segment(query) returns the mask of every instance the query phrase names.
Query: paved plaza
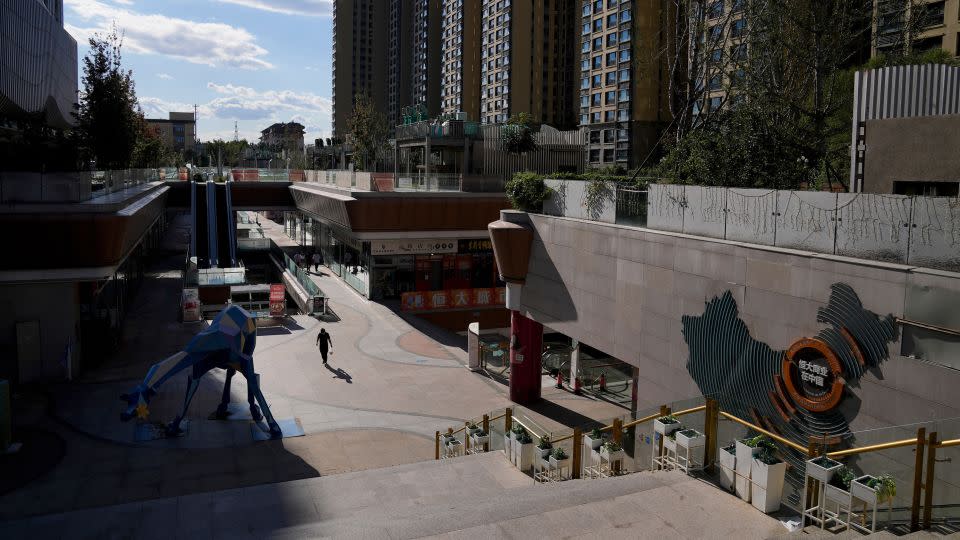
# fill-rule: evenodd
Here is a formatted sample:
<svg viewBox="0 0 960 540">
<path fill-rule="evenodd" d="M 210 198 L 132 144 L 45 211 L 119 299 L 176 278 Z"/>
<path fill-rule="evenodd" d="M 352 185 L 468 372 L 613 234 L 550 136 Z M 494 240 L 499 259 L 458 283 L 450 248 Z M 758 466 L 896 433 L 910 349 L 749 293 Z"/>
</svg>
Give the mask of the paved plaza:
<svg viewBox="0 0 960 540">
<path fill-rule="evenodd" d="M 291 316 L 283 325 L 259 329 L 255 363 L 266 398 L 277 420 L 293 420 L 303 428 L 304 436 L 254 443 L 249 420 L 218 421 L 207 419 L 219 403 L 225 372 L 216 369 L 205 376 L 187 415 L 190 430 L 182 438 L 141 441 L 135 437 L 136 425 L 118 420 L 122 405 L 117 397 L 139 383 L 149 366 L 180 350 L 204 324 L 177 322 L 182 245 L 185 240 L 185 221 L 179 218 L 169 228 L 165 246 L 172 252 L 156 257 L 128 315 L 119 351 L 77 380 L 41 391 L 27 389 L 18 401 L 16 423 L 52 434 L 63 441 L 65 457 L 43 475 L 0 497 L 0 520 L 357 471 L 433 459 L 433 432 L 511 405 L 505 384 L 466 369 L 465 339 L 418 321 L 409 321 L 385 306 L 367 301 L 325 268 L 312 276 L 328 297 L 335 316 L 326 322 L 307 316 Z M 618 406 L 554 389 L 545 381 L 544 402 L 528 414 L 548 430 L 592 419 L 602 421 L 627 412 Z M 182 405 L 186 376 L 171 379 L 150 404 L 151 421 L 171 421 Z M 329 366 L 323 366 L 314 341 L 321 326 L 332 334 L 333 350 Z M 288 250 L 299 249 L 283 233 L 282 227 L 263 218 L 269 234 Z M 233 378 L 232 401 L 245 406 L 246 382 L 239 376 Z"/>
</svg>

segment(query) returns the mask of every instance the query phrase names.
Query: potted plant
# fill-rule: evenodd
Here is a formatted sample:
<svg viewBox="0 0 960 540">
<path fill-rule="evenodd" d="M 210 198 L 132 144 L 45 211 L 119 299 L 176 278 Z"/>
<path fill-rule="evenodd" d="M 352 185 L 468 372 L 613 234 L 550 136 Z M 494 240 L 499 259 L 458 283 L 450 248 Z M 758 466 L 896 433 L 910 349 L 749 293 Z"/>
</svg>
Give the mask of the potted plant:
<svg viewBox="0 0 960 540">
<path fill-rule="evenodd" d="M 445 444 L 446 451 L 448 456 L 455 456 L 461 453 L 462 444 L 460 440 L 455 437 L 451 437 L 446 439 Z"/>
<path fill-rule="evenodd" d="M 563 466 L 569 458 L 562 447 L 557 447 L 553 449 L 550 455 L 550 460 L 551 466 L 558 469 Z"/>
<path fill-rule="evenodd" d="M 677 445 L 686 448 L 691 448 L 701 446 L 705 443 L 705 435 L 694 429 L 681 429 L 676 432 L 676 437 Z"/>
<path fill-rule="evenodd" d="M 518 434 L 526 431 L 519 423 L 513 423 L 513 424 L 509 432 L 504 434 L 504 453 L 512 462 L 514 453 L 513 444 L 516 440 Z"/>
<path fill-rule="evenodd" d="M 549 437 L 545 435 L 541 437 L 537 445 L 538 454 L 540 458 L 545 460 L 548 459 L 550 453 L 553 447 Z"/>
<path fill-rule="evenodd" d="M 826 456 L 820 456 L 806 461 L 806 475 L 826 484 L 830 482 L 832 477 L 843 465 L 840 463 Z"/>
<path fill-rule="evenodd" d="M 767 438 L 763 435 L 759 435 L 755 437 L 749 438 L 736 441 L 735 445 L 736 461 L 736 473 L 735 490 L 737 495 L 746 502 L 750 502 L 751 498 L 751 484 L 750 480 L 751 474 L 752 460 L 760 451 L 758 444 Z"/>
<path fill-rule="evenodd" d="M 853 470 L 842 464 L 834 470 L 829 480 L 824 489 L 824 495 L 826 500 L 834 502 L 851 509 L 851 484 L 856 475 Z"/>
<path fill-rule="evenodd" d="M 675 431 L 668 434 L 664 439 L 664 447 L 665 453 L 670 452 L 675 453 L 677 445 L 676 438 L 676 431 Z"/>
<path fill-rule="evenodd" d="M 672 415 L 666 415 L 654 420 L 654 428 L 655 432 L 665 436 L 670 434 L 682 427 L 677 418 Z"/>
<path fill-rule="evenodd" d="M 519 435 L 514 445 L 515 452 L 514 455 L 514 464 L 522 471 L 527 471 L 533 466 L 534 444 L 532 439 L 525 430 L 523 433 Z"/>
<path fill-rule="evenodd" d="M 466 427 L 466 429 L 468 436 L 472 436 L 475 432 L 481 431 L 481 428 L 475 423 L 470 422 Z"/>
<path fill-rule="evenodd" d="M 734 488 L 736 476 L 735 470 L 736 464 L 736 446 L 732 444 L 720 449 L 718 454 L 720 467 L 720 485 L 731 492 Z"/>
<path fill-rule="evenodd" d="M 852 497 L 870 504 L 875 507 L 879 503 L 887 501 L 891 503 L 896 494 L 896 483 L 893 477 L 888 474 L 877 475 L 879 476 L 865 475 L 852 480 L 850 492 Z"/>
<path fill-rule="evenodd" d="M 603 432 L 598 428 L 594 428 L 588 435 L 584 437 L 585 444 L 588 445 L 591 450 L 598 450 L 603 443 Z"/>
<path fill-rule="evenodd" d="M 601 456 L 609 462 L 613 462 L 624 459 L 625 453 L 620 444 L 612 441 L 607 441 L 601 446 L 600 451 Z"/>
<path fill-rule="evenodd" d="M 489 441 L 489 434 L 482 429 L 480 429 L 471 434 L 471 439 L 473 446 L 477 447 L 480 445 L 487 444 Z"/>
<path fill-rule="evenodd" d="M 754 507 L 765 513 L 774 512 L 780 508 L 787 465 L 784 461 L 778 458 L 776 454 L 777 449 L 773 442 L 765 438 L 756 444 L 760 451 L 751 461 L 751 480 L 752 488 L 751 501 Z"/>
</svg>

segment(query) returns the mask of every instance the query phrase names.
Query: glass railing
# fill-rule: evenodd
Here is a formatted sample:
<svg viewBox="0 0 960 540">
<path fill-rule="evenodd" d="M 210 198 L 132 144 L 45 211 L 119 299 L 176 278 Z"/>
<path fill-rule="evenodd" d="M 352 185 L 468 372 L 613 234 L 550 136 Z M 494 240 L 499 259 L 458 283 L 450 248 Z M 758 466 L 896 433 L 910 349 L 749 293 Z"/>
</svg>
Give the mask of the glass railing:
<svg viewBox="0 0 960 540">
<path fill-rule="evenodd" d="M 350 271 L 344 271 L 341 276 L 344 281 L 353 288 L 364 296 L 368 295 L 368 273 L 360 271 L 354 273 L 352 267 Z"/>
<path fill-rule="evenodd" d="M 437 173 L 432 173 L 428 175 L 412 175 L 408 176 L 401 173 L 396 179 L 394 187 L 396 191 L 423 191 L 436 192 L 443 191 L 456 192 L 461 191 L 461 175 L 457 174 Z"/>
</svg>

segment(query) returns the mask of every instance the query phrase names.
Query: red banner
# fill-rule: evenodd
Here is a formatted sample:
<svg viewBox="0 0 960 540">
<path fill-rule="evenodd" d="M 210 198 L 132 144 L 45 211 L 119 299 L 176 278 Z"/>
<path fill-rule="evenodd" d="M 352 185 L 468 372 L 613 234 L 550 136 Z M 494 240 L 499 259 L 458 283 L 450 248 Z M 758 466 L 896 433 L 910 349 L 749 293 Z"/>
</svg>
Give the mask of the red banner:
<svg viewBox="0 0 960 540">
<path fill-rule="evenodd" d="M 477 289 L 458 289 L 434 291 L 422 291 L 406 292 L 401 295 L 401 311 L 421 311 L 450 310 L 474 308 L 491 307 L 505 304 L 506 288 L 481 288 Z"/>
<path fill-rule="evenodd" d="M 283 317 L 286 313 L 285 288 L 284 284 L 271 284 L 270 289 L 270 317 Z"/>
</svg>

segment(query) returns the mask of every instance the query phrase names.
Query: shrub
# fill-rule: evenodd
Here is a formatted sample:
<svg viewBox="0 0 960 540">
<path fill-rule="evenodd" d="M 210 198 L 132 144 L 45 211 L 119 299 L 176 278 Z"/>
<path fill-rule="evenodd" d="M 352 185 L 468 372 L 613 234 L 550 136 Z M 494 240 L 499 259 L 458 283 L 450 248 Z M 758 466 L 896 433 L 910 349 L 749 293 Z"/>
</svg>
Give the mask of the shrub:
<svg viewBox="0 0 960 540">
<path fill-rule="evenodd" d="M 542 176 L 532 172 L 520 172 L 515 174 L 505 185 L 505 192 L 508 198 L 515 209 L 531 212 L 538 212 L 542 210 L 542 203 L 550 195 L 550 190 L 545 184 Z"/>
</svg>

